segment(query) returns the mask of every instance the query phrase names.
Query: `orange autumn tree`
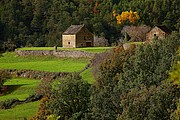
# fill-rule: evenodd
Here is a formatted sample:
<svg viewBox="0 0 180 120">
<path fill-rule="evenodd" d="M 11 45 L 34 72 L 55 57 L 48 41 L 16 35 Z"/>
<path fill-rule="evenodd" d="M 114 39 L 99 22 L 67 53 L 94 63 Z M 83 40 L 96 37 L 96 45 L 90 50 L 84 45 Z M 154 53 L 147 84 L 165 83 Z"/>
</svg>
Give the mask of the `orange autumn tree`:
<svg viewBox="0 0 180 120">
<path fill-rule="evenodd" d="M 133 12 L 132 10 L 123 12 L 121 14 L 115 15 L 116 11 L 114 9 L 113 14 L 113 16 L 116 17 L 117 23 L 117 24 L 121 25 L 123 22 L 128 21 L 132 24 L 134 24 L 137 20 L 141 19 L 140 18 L 137 12 Z"/>
</svg>

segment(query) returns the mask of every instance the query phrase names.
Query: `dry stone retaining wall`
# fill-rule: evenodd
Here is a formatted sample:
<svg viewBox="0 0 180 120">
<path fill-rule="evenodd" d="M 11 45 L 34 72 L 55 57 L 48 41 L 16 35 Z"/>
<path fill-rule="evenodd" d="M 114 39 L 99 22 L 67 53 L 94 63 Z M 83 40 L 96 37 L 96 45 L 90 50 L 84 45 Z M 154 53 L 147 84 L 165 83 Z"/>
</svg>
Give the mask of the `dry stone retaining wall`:
<svg viewBox="0 0 180 120">
<path fill-rule="evenodd" d="M 27 56 L 31 55 L 40 56 L 49 55 L 53 55 L 53 50 L 17 50 L 16 48 L 15 53 L 18 55 L 23 56 Z"/>
<path fill-rule="evenodd" d="M 50 50 L 17 50 L 16 48 L 15 52 L 17 55 L 22 56 L 34 55 L 37 56 L 51 55 L 61 58 L 65 57 L 78 58 L 91 58 L 95 56 L 95 53 L 91 53 L 83 51 L 73 50 L 60 50 L 56 51 Z"/>
<path fill-rule="evenodd" d="M 91 53 L 83 51 L 74 50 L 70 51 L 72 50 L 67 51 L 69 50 L 60 50 L 58 51 L 53 53 L 54 56 L 62 58 L 64 57 L 79 58 L 90 58 L 94 57 L 95 53 Z"/>
<path fill-rule="evenodd" d="M 55 79 L 65 77 L 69 74 L 70 74 L 72 73 L 64 72 L 52 72 L 40 71 L 26 70 L 19 70 L 13 69 L 15 70 L 0 70 L 3 71 L 7 72 L 14 76 L 19 77 L 30 78 L 34 79 L 38 79 L 43 80 L 48 78 L 49 79 Z"/>
</svg>

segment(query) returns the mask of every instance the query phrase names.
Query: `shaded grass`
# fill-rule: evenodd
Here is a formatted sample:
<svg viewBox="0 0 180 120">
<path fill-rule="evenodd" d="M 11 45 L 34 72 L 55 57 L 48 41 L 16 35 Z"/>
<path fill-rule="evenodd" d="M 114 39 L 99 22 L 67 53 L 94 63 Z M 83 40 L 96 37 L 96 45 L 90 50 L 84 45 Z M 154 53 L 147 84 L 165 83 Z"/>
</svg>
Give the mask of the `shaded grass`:
<svg viewBox="0 0 180 120">
<path fill-rule="evenodd" d="M 24 120 L 24 118 L 30 118 L 35 115 L 38 110 L 38 106 L 40 103 L 40 101 L 35 101 L 37 102 L 32 102 L 19 105 L 18 105 L 11 109 L 4 110 L 0 110 L 0 120 Z"/>
<path fill-rule="evenodd" d="M 89 59 L 85 58 L 78 59 L 70 58 L 59 58 L 59 59 L 55 57 L 51 56 L 30 56 L 26 57 L 16 56 L 16 54 L 11 52 L 12 53 L 7 53 L 3 54 L 3 57 L 0 57 L 0 69 L 16 69 L 23 70 L 21 69 L 37 70 L 42 71 L 59 72 L 75 72 L 82 70 L 86 65 L 89 61 Z"/>
<path fill-rule="evenodd" d="M 5 87 L 6 85 L 8 89 L 9 90 L 5 92 L 3 96 L 0 96 L 0 101 L 4 101 L 4 100 L 16 98 L 20 100 L 24 100 L 25 99 L 30 95 L 34 93 L 36 88 L 41 81 L 39 80 L 30 79 L 24 78 L 16 78 L 9 80 L 4 83 Z"/>
<path fill-rule="evenodd" d="M 91 84 L 95 81 L 92 73 L 92 68 L 90 68 L 81 73 L 82 78 L 86 81 Z"/>
<path fill-rule="evenodd" d="M 58 47 L 57 50 L 80 50 L 90 52 L 94 52 L 99 53 L 100 52 L 104 52 L 109 49 L 111 49 L 111 47 L 90 47 L 76 48 L 66 48 Z M 17 48 L 20 50 L 54 50 L 54 47 L 25 47 L 23 48 Z"/>
</svg>

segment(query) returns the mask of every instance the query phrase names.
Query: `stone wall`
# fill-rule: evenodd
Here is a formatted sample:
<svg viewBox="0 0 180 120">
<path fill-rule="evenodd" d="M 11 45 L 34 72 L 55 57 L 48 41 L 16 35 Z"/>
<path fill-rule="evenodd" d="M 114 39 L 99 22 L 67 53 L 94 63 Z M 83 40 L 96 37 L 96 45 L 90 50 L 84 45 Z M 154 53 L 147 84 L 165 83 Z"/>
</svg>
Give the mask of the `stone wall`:
<svg viewBox="0 0 180 120">
<path fill-rule="evenodd" d="M 60 78 L 65 77 L 69 74 L 70 74 L 72 73 L 64 72 L 51 72 L 41 71 L 25 70 L 15 70 L 17 69 L 12 70 L 8 69 L 10 70 L 6 69 L 8 70 L 0 70 L 3 71 L 8 72 L 10 74 L 17 77 L 21 77 L 34 79 L 38 79 L 43 80 L 47 78 L 50 79 L 56 79 Z"/>
<path fill-rule="evenodd" d="M 53 55 L 53 50 L 17 50 L 16 48 L 15 52 L 17 55 L 22 56 L 27 56 L 31 55 L 40 56 L 49 55 Z"/>
<path fill-rule="evenodd" d="M 15 52 L 17 55 L 22 56 L 34 55 L 37 56 L 51 55 L 61 58 L 67 57 L 74 58 L 91 58 L 95 56 L 95 53 L 91 53 L 83 51 L 73 50 L 59 50 L 55 51 L 51 50 L 33 50 L 35 51 L 31 50 L 17 50 L 16 48 Z"/>
<path fill-rule="evenodd" d="M 74 50 L 70 51 L 72 50 L 67 51 L 69 50 L 59 50 L 61 51 L 54 52 L 54 54 L 53 55 L 60 58 L 66 57 L 75 58 L 91 58 L 95 56 L 95 53 L 91 53 L 83 51 Z"/>
</svg>

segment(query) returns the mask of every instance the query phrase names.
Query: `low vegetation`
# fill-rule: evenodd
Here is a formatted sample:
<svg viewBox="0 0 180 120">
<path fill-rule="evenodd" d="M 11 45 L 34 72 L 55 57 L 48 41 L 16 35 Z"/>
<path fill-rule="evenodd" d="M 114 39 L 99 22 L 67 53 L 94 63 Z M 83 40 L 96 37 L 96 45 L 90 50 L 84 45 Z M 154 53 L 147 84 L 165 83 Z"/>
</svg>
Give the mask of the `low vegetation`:
<svg viewBox="0 0 180 120">
<path fill-rule="evenodd" d="M 57 72 L 72 72 L 77 71 L 77 72 L 82 70 L 86 65 L 89 61 L 89 59 L 83 58 L 79 59 L 67 58 L 63 58 L 59 59 L 51 56 L 46 56 L 40 57 L 36 56 L 32 56 L 24 57 L 18 56 L 14 53 L 8 52 L 3 54 L 3 57 L 0 57 L 0 69 L 16 69 L 23 70 L 21 69 L 36 70 L 42 71 Z"/>
</svg>

